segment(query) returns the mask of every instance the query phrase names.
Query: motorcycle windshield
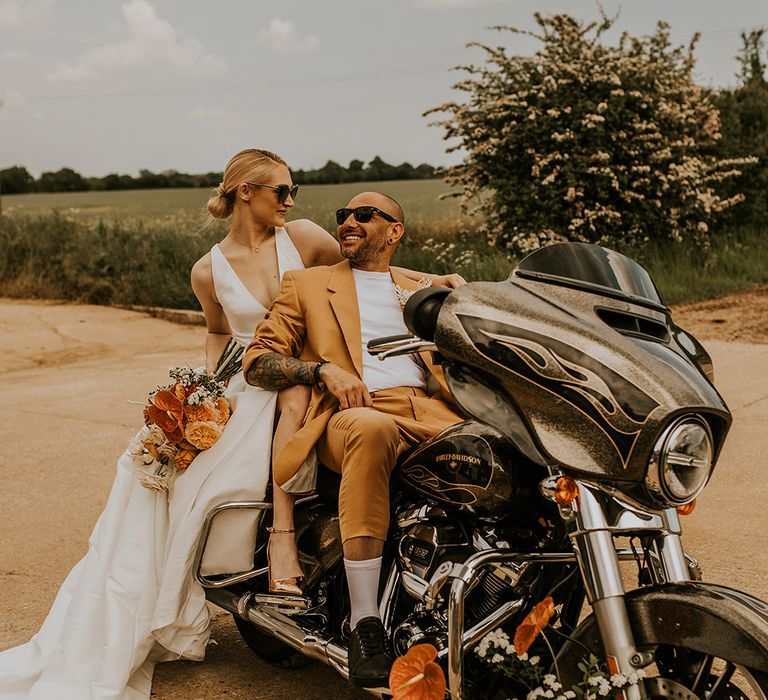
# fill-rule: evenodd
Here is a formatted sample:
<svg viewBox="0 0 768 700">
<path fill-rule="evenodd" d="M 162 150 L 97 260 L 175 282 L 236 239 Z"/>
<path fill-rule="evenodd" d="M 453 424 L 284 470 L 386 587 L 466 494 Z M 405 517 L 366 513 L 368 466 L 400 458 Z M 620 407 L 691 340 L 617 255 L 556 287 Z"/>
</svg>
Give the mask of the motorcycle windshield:
<svg viewBox="0 0 768 700">
<path fill-rule="evenodd" d="M 619 253 L 597 245 L 581 243 L 561 243 L 542 248 L 530 254 L 519 263 L 514 274 L 547 282 L 585 289 L 595 293 L 626 298 L 638 303 L 664 309 L 664 305 L 650 275 L 635 261 Z"/>
</svg>

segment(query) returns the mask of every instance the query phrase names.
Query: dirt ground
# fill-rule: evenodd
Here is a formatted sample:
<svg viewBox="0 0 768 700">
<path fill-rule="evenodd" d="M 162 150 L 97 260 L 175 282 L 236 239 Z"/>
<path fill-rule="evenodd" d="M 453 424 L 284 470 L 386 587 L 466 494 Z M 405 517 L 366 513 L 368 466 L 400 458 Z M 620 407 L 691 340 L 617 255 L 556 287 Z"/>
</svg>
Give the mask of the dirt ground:
<svg viewBox="0 0 768 700">
<path fill-rule="evenodd" d="M 67 572 L 85 551 L 87 539 L 109 492 L 116 459 L 140 422 L 140 408 L 127 401 L 143 401 L 149 389 L 166 380 L 167 367 L 184 363 L 198 365 L 202 360 L 203 328 L 179 325 L 130 311 L 81 305 L 0 300 L 0 417 L 3 427 L 0 461 L 0 649 L 25 642 L 37 630 Z M 768 600 L 768 554 L 760 544 L 765 523 L 762 507 L 768 499 L 768 323 L 768 286 L 718 300 L 677 307 L 673 314 L 677 323 L 703 340 L 714 359 L 718 387 L 734 413 L 734 424 L 714 477 L 693 514 L 684 520 L 686 549 L 701 561 L 706 580 L 724 583 Z M 156 672 L 153 697 L 159 700 L 215 700 L 227 698 L 316 698 L 356 698 L 371 697 L 354 690 L 319 663 L 301 671 L 277 670 L 256 659 L 239 639 L 229 615 L 214 610 L 212 643 L 204 664 L 181 662 L 161 665 Z"/>
<path fill-rule="evenodd" d="M 673 318 L 678 325 L 689 331 L 701 340 L 713 340 L 763 344 L 768 342 L 768 285 L 761 285 L 752 289 L 718 299 L 677 306 L 673 307 Z"/>
</svg>

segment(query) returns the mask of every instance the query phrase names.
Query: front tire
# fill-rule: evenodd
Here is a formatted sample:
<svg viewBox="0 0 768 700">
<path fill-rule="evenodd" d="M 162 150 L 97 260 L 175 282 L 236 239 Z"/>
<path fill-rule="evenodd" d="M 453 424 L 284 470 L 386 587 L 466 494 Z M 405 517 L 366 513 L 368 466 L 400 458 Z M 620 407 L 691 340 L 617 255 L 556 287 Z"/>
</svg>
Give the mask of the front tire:
<svg viewBox="0 0 768 700">
<path fill-rule="evenodd" d="M 626 594 L 627 612 L 637 649 L 650 655 L 651 663 L 644 668 L 647 674 L 646 689 L 649 697 L 688 700 L 699 698 L 710 700 L 768 700 L 768 605 L 739 591 L 711 584 L 690 583 L 685 585 L 671 584 L 653 589 L 639 589 Z M 577 665 L 588 650 L 601 660 L 605 656 L 594 616 L 590 616 L 580 624 L 571 641 L 567 642 L 557 657 L 565 687 L 579 681 Z"/>
</svg>

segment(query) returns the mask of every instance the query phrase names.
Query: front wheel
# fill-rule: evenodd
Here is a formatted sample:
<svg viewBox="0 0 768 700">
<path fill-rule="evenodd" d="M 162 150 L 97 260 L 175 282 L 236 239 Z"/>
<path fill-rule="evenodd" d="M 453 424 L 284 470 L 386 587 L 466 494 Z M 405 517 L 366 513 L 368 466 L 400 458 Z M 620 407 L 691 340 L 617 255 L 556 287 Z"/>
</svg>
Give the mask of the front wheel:
<svg viewBox="0 0 768 700">
<path fill-rule="evenodd" d="M 651 663 L 644 668 L 647 674 L 645 689 L 649 698 L 725 700 L 768 700 L 768 605 L 744 593 L 713 584 L 691 583 L 682 585 L 671 584 L 652 589 L 642 589 L 629 593 L 626 598 L 628 615 L 637 649 L 650 655 Z M 558 661 L 566 686 L 579 681 L 577 665 L 588 650 L 598 658 L 605 658 L 594 616 L 588 616 L 574 633 L 574 640 L 564 645 Z"/>
</svg>

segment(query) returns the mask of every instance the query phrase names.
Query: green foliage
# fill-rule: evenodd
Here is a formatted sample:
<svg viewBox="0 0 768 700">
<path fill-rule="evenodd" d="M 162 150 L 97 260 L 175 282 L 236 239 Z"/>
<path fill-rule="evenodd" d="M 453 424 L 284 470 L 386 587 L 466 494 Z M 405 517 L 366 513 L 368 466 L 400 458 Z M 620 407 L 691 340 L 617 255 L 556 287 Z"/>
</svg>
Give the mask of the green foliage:
<svg viewBox="0 0 768 700">
<path fill-rule="evenodd" d="M 14 166 L 0 171 L 0 194 L 12 194 L 25 193 L 34 191 L 35 183 L 33 176 L 24 167 L 18 166 Z"/>
<path fill-rule="evenodd" d="M 69 220 L 56 213 L 37 217 L 0 217 L 0 295 L 15 297 L 36 297 L 66 299 L 98 304 L 129 304 L 186 308 L 196 308 L 197 304 L 190 287 L 189 274 L 192 264 L 215 242 L 204 234 L 191 234 L 168 228 L 148 228 L 142 222 L 106 224 L 102 222 L 91 224 Z"/>
<path fill-rule="evenodd" d="M 687 49 L 670 45 L 668 25 L 660 22 L 654 35 L 640 39 L 623 34 L 617 46 L 607 46 L 601 40 L 614 21 L 604 16 L 601 21 L 585 24 L 564 13 L 546 17 L 536 13 L 538 32 L 524 32 L 508 27 L 496 27 L 501 31 L 528 34 L 540 41 L 541 48 L 532 56 L 510 55 L 505 48 L 473 44 L 485 50 L 486 64 L 462 66 L 470 75 L 455 87 L 468 95 L 466 103 L 449 102 L 427 113 L 446 112 L 448 117 L 436 123 L 445 129 L 445 138 L 457 140 L 448 150 L 463 149 L 467 154 L 462 163 L 447 170 L 447 182 L 460 188 L 464 210 L 483 216 L 483 228 L 497 244 L 516 251 L 527 251 L 557 240 L 593 242 L 619 248 L 649 240 L 690 240 L 706 244 L 710 227 L 718 214 L 742 200 L 740 195 L 722 196 L 721 183 L 735 176 L 749 160 L 721 160 L 710 154 L 718 139 L 718 112 L 692 80 L 694 39 Z"/>
<path fill-rule="evenodd" d="M 741 35 L 743 46 L 739 56 L 741 84 L 736 89 L 719 91 L 713 95 L 713 100 L 720 110 L 722 139 L 717 146 L 717 152 L 723 157 L 730 158 L 746 156 L 756 156 L 759 164 L 730 184 L 730 193 L 743 192 L 746 202 L 728 214 L 729 223 L 758 225 L 768 218 L 768 82 L 765 77 L 766 65 L 763 57 L 768 55 L 765 44 L 765 29 L 758 29 Z"/>
</svg>

